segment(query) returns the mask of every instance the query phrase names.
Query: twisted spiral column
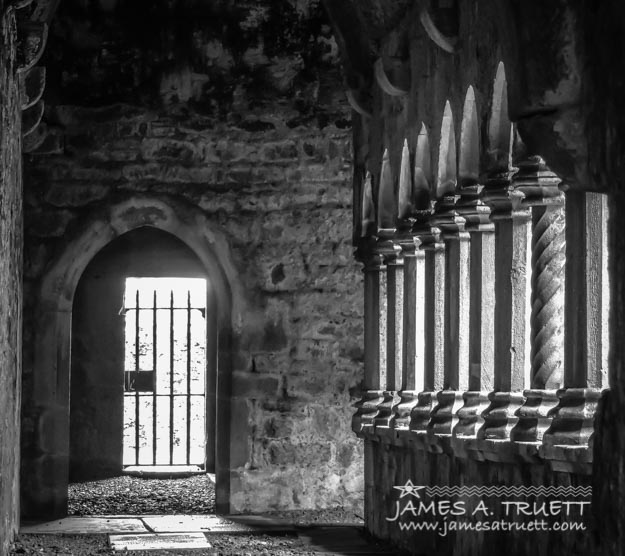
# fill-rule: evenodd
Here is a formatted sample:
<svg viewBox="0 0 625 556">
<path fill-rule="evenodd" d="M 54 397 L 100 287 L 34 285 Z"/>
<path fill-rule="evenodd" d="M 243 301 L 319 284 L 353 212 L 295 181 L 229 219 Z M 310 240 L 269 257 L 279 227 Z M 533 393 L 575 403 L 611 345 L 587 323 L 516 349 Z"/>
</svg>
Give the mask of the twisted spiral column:
<svg viewBox="0 0 625 556">
<path fill-rule="evenodd" d="M 563 206 L 548 206 L 534 209 L 541 212 L 535 222 L 532 237 L 532 269 L 531 328 L 531 366 L 532 370 L 531 387 L 535 389 L 556 389 L 561 386 L 563 377 L 564 345 L 564 313 L 565 249 L 565 219 Z"/>
<path fill-rule="evenodd" d="M 550 424 L 552 412 L 558 404 L 557 390 L 561 387 L 563 380 L 564 346 L 564 313 L 566 245 L 564 198 L 559 188 L 560 180 L 548 167 L 542 158 L 535 156 L 519 163 L 519 171 L 514 180 L 516 189 L 523 194 L 522 205 L 532 208 L 532 288 L 530 321 L 531 359 L 531 378 L 529 388 L 524 391 L 525 402 L 517 412 L 518 422 L 510 434 L 513 440 L 528 442 L 540 442 Z"/>
</svg>

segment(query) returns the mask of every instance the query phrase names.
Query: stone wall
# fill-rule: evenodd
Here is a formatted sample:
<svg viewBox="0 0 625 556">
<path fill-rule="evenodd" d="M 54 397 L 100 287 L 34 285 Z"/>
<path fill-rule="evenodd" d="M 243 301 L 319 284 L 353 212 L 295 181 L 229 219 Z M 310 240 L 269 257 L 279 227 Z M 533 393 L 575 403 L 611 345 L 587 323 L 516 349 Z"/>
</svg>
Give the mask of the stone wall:
<svg viewBox="0 0 625 556">
<path fill-rule="evenodd" d="M 243 310 L 234 324 L 232 434 L 243 441 L 237 453 L 232 455 L 231 500 L 233 511 L 257 511 L 273 508 L 305 508 L 337 505 L 358 506 L 362 497 L 362 448 L 350 430 L 351 407 L 361 382 L 362 340 L 361 276 L 352 257 L 351 238 L 350 130 L 336 125 L 287 127 L 276 109 L 270 131 L 248 131 L 181 110 L 153 111 L 125 104 L 99 109 L 57 107 L 54 116 L 64 129 L 65 153 L 31 158 L 27 162 L 25 285 L 29 300 L 35 299 L 45 270 L 62 252 L 67 242 L 110 206 L 124 200 L 149 197 L 198 209 L 225 235 L 241 286 Z M 32 386 L 32 354 L 37 348 L 27 331 L 32 328 L 33 303 L 27 303 L 24 392 L 27 408 Z M 36 410 L 26 419 L 24 485 L 28 490 L 29 454 L 37 454 L 38 435 Z"/>
<path fill-rule="evenodd" d="M 0 290 L 2 294 L 0 307 L 0 553 L 5 554 L 18 525 L 19 506 L 18 497 L 20 378 L 21 354 L 20 348 L 21 328 L 22 224 L 22 198 L 20 105 L 16 75 L 16 41 L 14 15 L 5 13 L 0 1 Z"/>
<path fill-rule="evenodd" d="M 217 489 L 228 501 L 224 511 L 257 511 L 273 508 L 310 508 L 336 505 L 359 506 L 362 499 L 362 449 L 350 430 L 351 406 L 361 385 L 362 325 L 361 275 L 351 255 L 351 113 L 343 93 L 337 48 L 326 16 L 318 0 L 274 2 L 139 2 L 124 0 L 96 3 L 68 0 L 59 4 L 43 61 L 47 70 L 45 100 L 47 138 L 27 161 L 25 287 L 28 298 L 25 315 L 23 506 L 24 514 L 64 512 L 63 486 L 70 456 L 66 418 L 69 393 L 68 362 L 57 352 L 55 361 L 43 361 L 37 342 L 51 343 L 34 335 L 39 319 L 41 287 L 74 238 L 90 237 L 102 245 L 102 236 L 119 234 L 110 214 L 123 204 L 125 217 L 139 226 L 147 202 L 153 225 L 161 208 L 202 243 L 207 236 L 222 238 L 208 246 L 219 261 L 227 261 L 228 285 L 221 293 L 234 308 L 222 352 L 227 352 L 231 383 L 216 398 L 232 401 L 220 416 L 228 432 L 217 431 L 217 456 L 229 452 L 222 465 L 230 490 Z M 57 309 L 48 333 L 66 343 L 57 323 L 68 319 Z M 69 284 L 52 284 L 70 298 L 74 293 Z"/>
</svg>

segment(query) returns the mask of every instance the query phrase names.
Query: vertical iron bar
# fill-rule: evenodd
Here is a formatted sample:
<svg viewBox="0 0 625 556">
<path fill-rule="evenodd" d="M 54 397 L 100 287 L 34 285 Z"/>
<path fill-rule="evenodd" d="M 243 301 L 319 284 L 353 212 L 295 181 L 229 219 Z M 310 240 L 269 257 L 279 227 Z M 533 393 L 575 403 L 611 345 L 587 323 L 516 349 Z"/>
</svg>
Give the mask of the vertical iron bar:
<svg viewBox="0 0 625 556">
<path fill-rule="evenodd" d="M 152 340 L 153 358 L 152 384 L 153 396 L 153 465 L 156 465 L 157 443 L 157 403 L 156 380 L 157 356 L 157 292 L 155 288 L 153 296 L 153 336 Z"/>
<path fill-rule="evenodd" d="M 170 419 L 169 436 L 170 458 L 170 465 L 173 465 L 173 442 L 174 420 L 174 293 L 172 289 L 170 296 L 170 393 L 169 391 L 170 399 Z"/>
<path fill-rule="evenodd" d="M 140 343 L 139 310 L 139 291 L 137 288 L 135 299 L 136 320 L 135 321 L 135 379 L 134 383 L 135 395 L 135 465 L 139 465 L 139 449 L 140 441 L 139 426 L 140 422 L 139 411 L 139 392 L 138 388 L 139 376 Z"/>
<path fill-rule="evenodd" d="M 190 442 L 191 436 L 190 432 L 191 424 L 191 293 L 189 289 L 187 293 L 187 402 L 186 406 L 187 411 L 186 420 L 186 433 L 187 437 L 186 448 L 186 465 L 190 465 Z"/>
</svg>

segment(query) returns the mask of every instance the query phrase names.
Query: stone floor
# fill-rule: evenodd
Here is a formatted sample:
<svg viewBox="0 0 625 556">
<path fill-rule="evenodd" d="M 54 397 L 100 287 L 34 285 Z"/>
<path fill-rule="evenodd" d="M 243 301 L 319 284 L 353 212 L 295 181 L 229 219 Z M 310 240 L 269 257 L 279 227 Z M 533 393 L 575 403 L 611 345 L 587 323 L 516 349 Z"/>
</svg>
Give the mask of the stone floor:
<svg viewBox="0 0 625 556">
<path fill-rule="evenodd" d="M 20 531 L 21 547 L 15 554 L 31 554 L 43 552 L 47 554 L 83 554 L 78 548 L 72 549 L 71 538 L 78 547 L 80 537 L 101 537 L 106 534 L 108 542 L 105 548 L 101 547 L 96 551 L 113 554 L 117 551 L 128 551 L 134 554 L 145 552 L 151 554 L 180 554 L 169 550 L 184 550 L 184 554 L 261 554 L 265 555 L 284 554 L 311 554 L 358 555 L 399 554 L 396 550 L 380 542 L 367 538 L 361 523 L 333 524 L 317 524 L 310 526 L 295 525 L 286 521 L 259 516 L 230 516 L 226 518 L 213 515 L 161 515 L 121 516 L 73 517 L 42 523 L 23 523 Z M 36 539 L 38 547 L 30 552 L 27 547 L 29 538 Z M 59 548 L 62 540 L 66 548 Z M 231 541 L 224 544 L 224 539 Z"/>
</svg>

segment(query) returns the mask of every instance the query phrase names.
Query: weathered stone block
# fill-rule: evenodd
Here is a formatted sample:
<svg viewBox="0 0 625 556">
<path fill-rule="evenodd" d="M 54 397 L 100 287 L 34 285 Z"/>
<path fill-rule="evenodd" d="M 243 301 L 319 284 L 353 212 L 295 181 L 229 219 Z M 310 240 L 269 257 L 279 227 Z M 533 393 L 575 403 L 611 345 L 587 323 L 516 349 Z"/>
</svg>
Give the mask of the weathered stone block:
<svg viewBox="0 0 625 556">
<path fill-rule="evenodd" d="M 294 359 L 302 361 L 324 360 L 329 361 L 335 360 L 339 354 L 339 345 L 337 341 L 333 339 L 318 339 L 300 338 L 297 344 L 293 355 Z"/>
<path fill-rule="evenodd" d="M 293 430 L 293 423 L 291 418 L 284 415 L 272 416 L 267 418 L 263 425 L 262 435 L 267 438 L 290 438 Z"/>
<path fill-rule="evenodd" d="M 68 225 L 74 216 L 72 212 L 68 210 L 57 210 L 50 212 L 39 211 L 28 216 L 26 222 L 26 233 L 32 236 L 44 238 L 49 237 L 60 237 L 65 233 Z"/>
<path fill-rule="evenodd" d="M 331 448 L 329 444 L 325 443 L 303 444 L 295 445 L 288 440 L 282 441 L 276 440 L 270 442 L 268 446 L 268 455 L 267 460 L 270 465 L 284 466 L 291 465 L 304 466 L 313 461 L 318 465 L 323 465 L 329 463 L 331 458 Z"/>
<path fill-rule="evenodd" d="M 269 162 L 298 160 L 297 159 L 299 155 L 297 144 L 293 141 L 287 141 L 289 140 L 278 143 L 265 143 L 262 148 L 260 157 Z"/>
<path fill-rule="evenodd" d="M 175 161 L 179 163 L 189 163 L 203 160 L 203 153 L 194 147 L 196 146 L 189 141 L 165 138 L 161 139 L 157 139 L 147 138 L 142 141 L 140 147 L 140 152 L 143 159 L 147 161 L 156 160 L 166 161 L 168 160 Z"/>
<path fill-rule="evenodd" d="M 237 372 L 233 374 L 232 383 L 232 388 L 233 396 L 245 398 L 261 398 L 273 396 L 277 393 L 280 382 L 279 376 L 272 376 L 258 373 L 246 372 Z"/>
<path fill-rule="evenodd" d="M 59 183 L 53 183 L 44 196 L 44 200 L 53 206 L 62 208 L 67 207 L 81 207 L 106 198 L 111 192 L 110 188 L 104 185 L 94 184 L 82 184 L 70 185 Z"/>
<path fill-rule="evenodd" d="M 249 402 L 245 399 L 234 398 L 231 402 L 231 421 L 232 433 L 244 438 L 249 439 L 250 435 L 250 415 Z M 250 459 L 250 441 L 234 443 L 230 450 L 230 461 L 233 468 L 243 467 L 249 463 Z"/>
</svg>

